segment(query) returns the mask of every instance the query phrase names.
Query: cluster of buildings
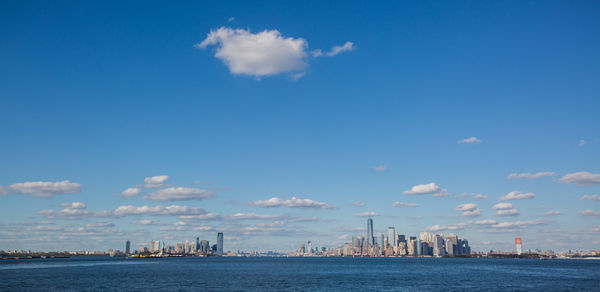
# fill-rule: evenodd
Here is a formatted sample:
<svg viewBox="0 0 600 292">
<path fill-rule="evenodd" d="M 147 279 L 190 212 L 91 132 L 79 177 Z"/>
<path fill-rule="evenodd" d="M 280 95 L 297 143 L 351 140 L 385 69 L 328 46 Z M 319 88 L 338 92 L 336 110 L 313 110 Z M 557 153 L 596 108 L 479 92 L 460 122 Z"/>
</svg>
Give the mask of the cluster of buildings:
<svg viewBox="0 0 600 292">
<path fill-rule="evenodd" d="M 139 250 L 131 251 L 131 244 L 129 240 L 126 241 L 125 255 L 134 255 L 147 254 L 163 256 L 165 255 L 194 256 L 223 255 L 223 233 L 218 231 L 216 243 L 211 246 L 208 240 L 201 240 L 198 236 L 195 241 L 186 240 L 185 243 L 181 242 L 177 243 L 174 245 L 168 245 L 164 242 L 156 241 L 150 241 L 150 247 L 144 247 Z"/>
<path fill-rule="evenodd" d="M 346 243 L 335 249 L 318 248 L 312 249 L 310 240 L 306 245 L 302 245 L 295 255 L 314 255 L 337 256 L 367 256 L 371 257 L 390 256 L 429 256 L 440 257 L 444 256 L 471 255 L 471 249 L 466 239 L 460 239 L 455 235 L 450 235 L 436 234 L 428 232 L 420 232 L 419 237 L 413 236 L 407 236 L 397 233 L 394 227 L 388 227 L 387 234 L 374 235 L 373 226 L 373 221 L 370 217 L 367 221 L 367 231 L 366 236 L 352 238 L 352 242 Z"/>
</svg>

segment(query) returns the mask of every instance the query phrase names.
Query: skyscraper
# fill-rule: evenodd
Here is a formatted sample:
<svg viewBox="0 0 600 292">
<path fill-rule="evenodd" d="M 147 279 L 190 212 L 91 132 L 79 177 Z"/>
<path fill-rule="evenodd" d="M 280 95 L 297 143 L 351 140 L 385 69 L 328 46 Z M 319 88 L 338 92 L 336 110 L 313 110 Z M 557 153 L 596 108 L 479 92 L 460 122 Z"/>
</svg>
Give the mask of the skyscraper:
<svg viewBox="0 0 600 292">
<path fill-rule="evenodd" d="M 126 255 L 129 255 L 130 253 L 130 242 L 128 239 L 126 242 L 126 246 L 125 251 Z"/>
<path fill-rule="evenodd" d="M 388 242 L 392 247 L 397 246 L 396 237 L 395 227 L 388 227 Z"/>
<path fill-rule="evenodd" d="M 222 232 L 218 232 L 217 237 L 217 253 L 218 255 L 222 255 L 223 253 L 223 234 Z"/>
<path fill-rule="evenodd" d="M 516 237 L 515 240 L 516 250 L 518 255 L 521 255 L 522 253 L 522 239 L 520 237 Z"/>
<path fill-rule="evenodd" d="M 370 245 L 374 245 L 375 244 L 375 240 L 373 232 L 373 221 L 370 217 L 367 221 L 367 240 Z"/>
<path fill-rule="evenodd" d="M 195 252 L 199 252 L 198 251 L 200 248 L 200 241 L 198 236 L 196 239 L 196 248 Z"/>
</svg>

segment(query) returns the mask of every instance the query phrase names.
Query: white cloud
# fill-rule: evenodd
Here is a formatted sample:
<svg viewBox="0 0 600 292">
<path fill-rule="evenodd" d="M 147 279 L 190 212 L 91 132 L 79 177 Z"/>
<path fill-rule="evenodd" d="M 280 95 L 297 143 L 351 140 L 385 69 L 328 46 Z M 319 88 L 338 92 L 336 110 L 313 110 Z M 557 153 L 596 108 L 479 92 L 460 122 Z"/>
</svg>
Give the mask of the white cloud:
<svg viewBox="0 0 600 292">
<path fill-rule="evenodd" d="M 233 17 L 229 17 L 228 20 L 228 22 L 233 22 L 235 19 L 235 17 L 231 16 Z"/>
<path fill-rule="evenodd" d="M 418 204 L 416 203 L 409 203 L 397 201 L 395 202 L 393 202 L 392 205 L 394 207 L 418 207 Z"/>
<path fill-rule="evenodd" d="M 372 217 L 379 216 L 379 214 L 375 212 L 362 212 L 364 213 L 359 213 L 354 216 L 361 217 Z"/>
<path fill-rule="evenodd" d="M 435 232 L 447 230 L 458 230 L 463 229 L 467 227 L 467 224 L 465 223 L 458 223 L 460 224 L 450 225 L 434 225 L 425 229 L 428 231 Z"/>
<path fill-rule="evenodd" d="M 280 218 L 280 216 L 262 214 L 250 213 L 236 213 L 229 216 L 229 218 L 236 220 L 266 220 L 264 219 L 271 220 L 275 220 Z"/>
<path fill-rule="evenodd" d="M 218 214 L 214 213 L 204 213 L 206 214 L 194 215 L 186 215 L 180 216 L 180 219 L 187 220 L 220 220 L 221 218 L 222 217 Z"/>
<path fill-rule="evenodd" d="M 478 200 L 484 200 L 488 198 L 486 195 L 480 194 L 475 194 L 473 197 L 473 199 Z"/>
<path fill-rule="evenodd" d="M 555 210 L 550 210 L 546 212 L 542 215 L 545 216 L 553 216 L 559 215 L 563 214 L 559 211 Z"/>
<path fill-rule="evenodd" d="M 1 186 L 0 187 L 0 195 L 5 195 L 9 193 L 9 192 L 8 188 Z"/>
<path fill-rule="evenodd" d="M 81 184 L 68 181 L 67 179 L 63 181 L 53 182 L 46 182 L 42 181 L 32 182 L 16 183 L 9 186 L 2 191 L 7 193 L 10 192 L 16 192 L 31 195 L 35 197 L 49 197 L 60 194 L 67 194 L 76 193 L 81 190 Z"/>
<path fill-rule="evenodd" d="M 292 208 L 304 208 L 327 209 L 337 209 L 337 207 L 321 202 L 316 201 L 309 199 L 305 199 L 298 197 L 293 197 L 289 199 L 285 200 L 280 198 L 274 197 L 267 200 L 261 200 L 255 201 L 250 203 L 250 205 L 261 207 L 275 207 L 284 206 Z"/>
<path fill-rule="evenodd" d="M 128 188 L 121 193 L 122 196 L 125 197 L 134 197 L 139 195 L 140 193 L 141 195 L 141 189 L 136 187 L 134 188 Z"/>
<path fill-rule="evenodd" d="M 475 210 L 464 211 L 462 214 L 462 216 L 467 217 L 476 217 L 481 215 L 481 209 L 473 209 Z"/>
<path fill-rule="evenodd" d="M 459 141 L 459 143 L 464 144 L 472 144 L 479 143 L 483 142 L 479 139 L 475 137 L 468 137 L 470 138 L 466 138 Z"/>
<path fill-rule="evenodd" d="M 144 199 L 152 200 L 157 201 L 165 201 L 188 200 L 202 200 L 210 198 L 214 195 L 211 191 L 204 189 L 196 188 L 176 187 L 167 188 L 155 191 L 144 197 Z"/>
<path fill-rule="evenodd" d="M 365 205 L 365 203 L 358 201 L 356 201 L 352 203 L 353 206 L 360 207 L 364 207 Z"/>
<path fill-rule="evenodd" d="M 570 183 L 575 184 L 581 186 L 585 186 L 592 185 L 600 183 L 600 174 L 595 174 L 584 171 L 580 171 L 582 172 L 577 172 L 564 175 L 560 180 L 560 182 L 566 183 Z"/>
<path fill-rule="evenodd" d="M 159 188 L 163 186 L 163 183 L 170 177 L 167 175 L 160 175 L 158 176 L 147 177 L 143 179 L 145 183 L 144 188 Z"/>
<path fill-rule="evenodd" d="M 586 143 L 586 141 L 582 139 L 580 141 L 579 139 L 578 145 L 581 147 L 585 145 Z"/>
<path fill-rule="evenodd" d="M 278 30 L 267 30 L 256 33 L 252 33 L 247 30 L 222 27 L 216 30 L 211 30 L 206 39 L 195 46 L 198 48 L 205 48 L 213 45 L 217 46 L 215 57 L 223 61 L 228 67 L 232 74 L 244 74 L 258 77 L 273 75 L 286 72 L 295 72 L 300 71 L 307 66 L 304 60 L 307 55 L 306 50 L 308 46 L 306 40 L 299 38 L 284 38 Z"/>
<path fill-rule="evenodd" d="M 141 220 L 136 220 L 131 222 L 132 224 L 139 225 L 164 225 L 165 223 L 157 221 L 147 219 L 143 219 Z"/>
<path fill-rule="evenodd" d="M 556 174 L 556 173 L 548 171 L 543 171 L 545 172 L 529 173 L 530 172 L 524 173 L 513 173 L 509 174 L 507 178 L 510 179 L 518 179 L 522 178 L 535 179 L 543 177 L 548 177 L 557 175 Z"/>
<path fill-rule="evenodd" d="M 119 217 L 126 216 L 136 215 L 155 216 L 173 216 L 195 214 L 203 214 L 207 213 L 203 209 L 195 207 L 176 205 L 164 206 L 160 205 L 156 206 L 142 206 L 124 205 L 118 207 L 113 211 L 106 215 Z M 100 214 L 104 214 L 101 211 Z"/>
<path fill-rule="evenodd" d="M 60 205 L 66 208 L 75 209 L 85 209 L 86 207 L 86 205 L 84 203 L 80 202 L 73 202 L 71 203 L 63 203 Z"/>
<path fill-rule="evenodd" d="M 98 221 L 96 222 L 90 223 L 85 225 L 85 227 L 90 228 L 100 228 L 115 227 L 115 224 L 114 224 L 110 222 L 102 221 Z"/>
<path fill-rule="evenodd" d="M 312 52 L 313 56 L 317 57 L 324 56 L 330 56 L 328 57 L 334 56 L 340 53 L 348 51 L 352 51 L 354 49 L 354 45 L 353 43 L 348 41 L 344 45 L 340 46 L 334 46 L 329 52 L 323 53 L 322 50 L 318 49 Z"/>
<path fill-rule="evenodd" d="M 477 208 L 477 205 L 472 203 L 468 203 L 466 204 L 461 204 L 456 206 L 455 209 L 455 210 L 460 211 L 469 211 L 473 210 Z"/>
<path fill-rule="evenodd" d="M 581 215 L 584 216 L 600 216 L 600 211 L 589 210 L 588 208 L 588 210 L 584 210 L 578 213 Z"/>
<path fill-rule="evenodd" d="M 519 214 L 518 210 L 515 208 L 511 208 L 513 209 L 507 209 L 497 210 L 496 213 L 497 216 L 518 216 Z"/>
<path fill-rule="evenodd" d="M 515 216 L 519 215 L 518 210 L 510 203 L 499 203 L 495 205 L 494 204 L 493 209 L 497 210 L 496 213 L 497 216 Z"/>
<path fill-rule="evenodd" d="M 431 194 L 435 197 L 440 197 L 449 196 L 448 192 L 444 189 L 441 189 L 435 182 L 432 182 L 428 184 L 422 184 L 413 186 L 410 190 L 407 190 L 403 192 L 403 194 L 408 195 L 420 195 Z"/>
<path fill-rule="evenodd" d="M 373 167 L 374 170 L 377 171 L 384 171 L 388 170 L 388 166 L 386 165 L 381 165 Z"/>
<path fill-rule="evenodd" d="M 302 38 L 285 37 L 277 30 L 265 30 L 254 34 L 249 30 L 221 27 L 216 30 L 212 30 L 203 41 L 194 46 L 203 50 L 210 46 L 216 46 L 215 57 L 224 62 L 232 74 L 243 74 L 257 77 L 268 76 L 284 73 L 293 73 L 295 79 L 300 78 L 306 65 L 308 42 Z M 334 56 L 342 52 L 351 51 L 354 47 L 352 42 L 346 42 L 343 46 L 334 46 L 330 52 L 324 53 L 320 50 L 311 51 L 314 57 L 324 56 Z"/>
<path fill-rule="evenodd" d="M 494 204 L 493 209 L 498 210 L 514 209 L 513 208 L 515 207 L 511 204 L 513 203 L 499 203 L 495 205 Z"/>
<path fill-rule="evenodd" d="M 546 224 L 546 222 L 539 220 L 533 220 L 529 221 L 524 221 L 506 222 L 502 222 L 492 225 L 493 228 L 523 228 L 528 226 L 532 226 Z"/>
<path fill-rule="evenodd" d="M 499 199 L 500 201 L 513 200 L 529 199 L 535 197 L 535 194 L 530 192 L 528 193 L 524 193 L 520 191 L 516 190 L 515 190 L 502 197 Z"/>
<path fill-rule="evenodd" d="M 598 194 L 595 194 L 591 195 L 584 195 L 578 200 L 588 200 L 600 202 L 600 196 L 596 195 Z"/>
</svg>

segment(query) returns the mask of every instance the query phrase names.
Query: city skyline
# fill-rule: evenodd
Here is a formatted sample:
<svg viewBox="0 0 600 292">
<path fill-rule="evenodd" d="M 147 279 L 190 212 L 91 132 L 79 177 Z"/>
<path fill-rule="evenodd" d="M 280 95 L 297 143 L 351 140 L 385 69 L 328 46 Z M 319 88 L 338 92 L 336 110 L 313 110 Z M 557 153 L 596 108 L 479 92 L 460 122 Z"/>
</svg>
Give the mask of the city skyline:
<svg viewBox="0 0 600 292">
<path fill-rule="evenodd" d="M 303 2 L 225 3 L 57 3 L 0 2 L 0 65 L 0 138 L 0 250 L 93 250 L 122 249 L 126 239 L 134 250 L 154 239 L 169 242 L 210 238 L 222 231 L 226 249 L 291 251 L 310 239 L 314 246 L 337 246 L 364 235 L 373 243 L 384 233 L 419 234 L 423 232 L 451 234 L 468 239 L 472 251 L 515 250 L 515 238 L 523 239 L 523 249 L 596 250 L 600 247 L 600 74 L 600 5 L 595 1 L 568 2 L 426 3 Z"/>
</svg>

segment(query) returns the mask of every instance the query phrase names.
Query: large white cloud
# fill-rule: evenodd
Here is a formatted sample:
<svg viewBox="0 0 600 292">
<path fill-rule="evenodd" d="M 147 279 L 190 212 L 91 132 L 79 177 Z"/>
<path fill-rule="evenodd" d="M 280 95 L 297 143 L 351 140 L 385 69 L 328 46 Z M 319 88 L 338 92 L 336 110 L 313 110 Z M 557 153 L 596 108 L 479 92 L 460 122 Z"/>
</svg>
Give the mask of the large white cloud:
<svg viewBox="0 0 600 292">
<path fill-rule="evenodd" d="M 543 171 L 545 172 L 529 173 L 530 172 L 524 173 L 513 173 L 509 174 L 507 178 L 510 179 L 518 179 L 522 178 L 535 179 L 543 177 L 548 177 L 557 175 L 556 174 L 556 173 L 549 171 Z"/>
<path fill-rule="evenodd" d="M 292 197 L 286 200 L 276 197 L 274 197 L 267 200 L 261 200 L 255 201 L 250 203 L 250 205 L 261 207 L 275 207 L 284 206 L 292 208 L 303 208 L 326 209 L 337 209 L 337 207 L 328 204 L 323 202 L 316 201 L 309 199 L 305 199 L 298 197 Z"/>
<path fill-rule="evenodd" d="M 214 196 L 213 192 L 205 189 L 196 188 L 176 187 L 167 188 L 155 191 L 144 197 L 144 199 L 152 200 L 157 201 L 165 201 L 188 200 L 202 200 L 210 198 Z"/>
<path fill-rule="evenodd" d="M 527 193 L 524 193 L 520 191 L 516 190 L 515 191 L 511 191 L 511 192 L 504 196 L 499 199 L 500 201 L 513 200 L 530 199 L 535 197 L 535 194 L 531 192 Z"/>
<path fill-rule="evenodd" d="M 17 183 L 13 184 L 0 190 L 0 194 L 5 193 L 21 193 L 31 195 L 37 197 L 49 197 L 60 194 L 67 194 L 78 193 L 81 189 L 81 184 L 72 182 L 68 180 L 55 182 L 41 181 L 31 182 Z"/>
<path fill-rule="evenodd" d="M 249 30 L 221 27 L 216 30 L 212 30 L 203 41 L 194 46 L 203 49 L 209 46 L 216 46 L 215 57 L 224 62 L 232 74 L 243 74 L 257 77 L 268 76 L 284 73 L 299 73 L 301 78 L 303 69 L 307 66 L 306 59 L 308 55 L 308 42 L 302 38 L 285 37 L 277 30 L 265 30 L 254 34 Z M 333 56 L 339 53 L 352 50 L 354 46 L 350 41 L 342 46 L 335 46 L 326 56 Z M 318 51 L 313 52 L 314 57 L 323 53 L 314 53 Z"/>
<path fill-rule="evenodd" d="M 584 171 L 579 172 L 571 173 L 570 173 L 563 176 L 560 180 L 560 182 L 566 183 L 570 183 L 582 186 L 586 186 L 590 185 L 599 184 L 600 182 L 600 174 L 595 174 Z"/>
</svg>

